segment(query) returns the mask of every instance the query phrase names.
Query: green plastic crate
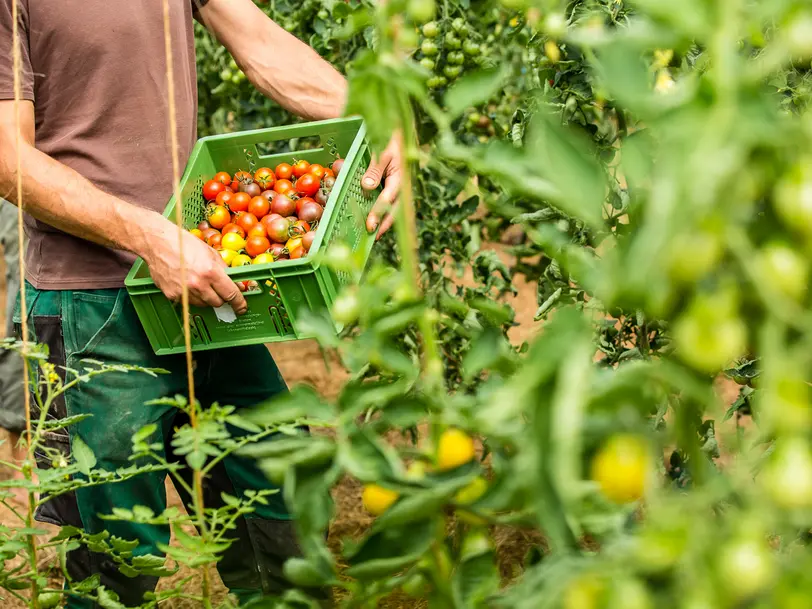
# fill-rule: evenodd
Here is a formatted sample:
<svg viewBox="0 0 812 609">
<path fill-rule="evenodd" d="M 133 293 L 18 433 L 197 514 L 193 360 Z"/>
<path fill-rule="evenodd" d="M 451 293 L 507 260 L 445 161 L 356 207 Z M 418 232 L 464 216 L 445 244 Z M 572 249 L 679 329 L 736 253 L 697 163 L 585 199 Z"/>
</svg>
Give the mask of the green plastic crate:
<svg viewBox="0 0 812 609">
<path fill-rule="evenodd" d="M 193 228 L 204 218 L 206 203 L 202 195 L 202 185 L 218 171 L 233 173 L 240 169 L 248 169 L 250 159 L 257 168 L 302 159 L 327 166 L 340 156 L 346 161 L 332 191 L 309 255 L 301 259 L 280 261 L 267 265 L 252 265 L 227 269 L 234 281 L 256 280 L 260 288 L 245 294 L 249 309 L 245 315 L 230 323 L 220 320 L 213 308 L 191 307 L 190 316 L 192 350 L 202 350 L 310 338 L 300 325 L 304 312 L 327 313 L 342 285 L 350 282 L 350 277 L 319 263 L 317 254 L 337 241 L 344 241 L 355 251 L 363 250 L 365 262 L 375 241 L 365 228 L 366 217 L 378 193 L 366 193 L 361 186 L 361 179 L 371 159 L 362 118 L 346 118 L 202 138 L 194 148 L 180 184 L 180 192 L 183 199 L 183 223 L 186 228 Z M 164 297 L 151 278 L 146 264 L 139 258 L 128 275 L 125 284 L 141 322 L 155 352 L 160 355 L 179 353 L 185 350 L 181 308 Z M 277 153 L 267 153 L 274 145 L 292 140 L 302 143 L 303 138 L 316 147 Z M 175 197 L 168 202 L 164 215 L 174 221 Z"/>
</svg>

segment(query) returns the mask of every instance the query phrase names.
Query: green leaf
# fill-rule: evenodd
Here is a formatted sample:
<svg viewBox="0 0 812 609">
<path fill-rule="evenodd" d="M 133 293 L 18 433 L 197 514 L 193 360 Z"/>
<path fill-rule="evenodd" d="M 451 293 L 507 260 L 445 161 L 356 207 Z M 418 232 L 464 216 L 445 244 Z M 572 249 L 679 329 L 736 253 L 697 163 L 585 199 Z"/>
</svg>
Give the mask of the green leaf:
<svg viewBox="0 0 812 609">
<path fill-rule="evenodd" d="M 453 118 L 457 117 L 467 108 L 479 105 L 487 101 L 499 92 L 509 73 L 504 68 L 481 70 L 466 75 L 458 80 L 448 91 L 445 96 L 445 105 L 449 115 Z"/>
<path fill-rule="evenodd" d="M 319 565 L 310 560 L 302 558 L 292 558 L 285 562 L 284 567 L 284 574 L 286 578 L 296 586 L 307 588 L 324 586 L 333 579 L 333 575 L 331 571 L 323 565 Z"/>
<path fill-rule="evenodd" d="M 118 601 L 118 596 L 113 592 L 108 590 L 103 587 L 99 587 L 97 591 L 97 602 L 102 609 L 126 609 L 125 605 Z"/>
<path fill-rule="evenodd" d="M 82 439 L 79 435 L 74 435 L 71 440 L 71 452 L 75 462 L 80 472 L 86 475 L 90 475 L 91 471 L 97 462 L 95 455 L 91 449 Z"/>
</svg>

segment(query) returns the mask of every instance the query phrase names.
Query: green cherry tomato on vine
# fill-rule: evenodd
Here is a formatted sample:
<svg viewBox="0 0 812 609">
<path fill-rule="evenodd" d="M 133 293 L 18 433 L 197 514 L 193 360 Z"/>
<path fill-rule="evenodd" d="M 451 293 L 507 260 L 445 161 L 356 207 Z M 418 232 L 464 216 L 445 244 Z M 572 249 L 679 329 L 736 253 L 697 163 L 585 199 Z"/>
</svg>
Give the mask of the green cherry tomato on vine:
<svg viewBox="0 0 812 609">
<path fill-rule="evenodd" d="M 434 21 L 430 21 L 422 26 L 422 34 L 427 38 L 435 38 L 439 33 L 439 28 L 438 24 Z"/>
<path fill-rule="evenodd" d="M 454 31 L 462 38 L 467 37 L 469 33 L 469 29 L 467 24 L 465 20 L 461 17 L 457 17 L 452 21 L 451 26 Z"/>
<path fill-rule="evenodd" d="M 328 19 L 329 15 L 328 11 L 327 10 L 322 8 L 318 11 L 317 15 L 320 19 L 324 20 Z"/>
<path fill-rule="evenodd" d="M 447 78 L 440 76 L 435 76 L 427 80 L 427 86 L 431 89 L 437 89 L 442 87 L 447 84 Z"/>
<path fill-rule="evenodd" d="M 229 69 L 223 69 L 220 73 L 220 77 L 223 82 L 226 82 L 231 81 L 234 75 L 233 71 Z"/>
<path fill-rule="evenodd" d="M 400 34 L 400 41 L 404 48 L 414 49 L 418 44 L 418 33 L 411 29 L 403 29 Z"/>
<path fill-rule="evenodd" d="M 752 598 L 768 588 L 771 584 L 775 573 L 774 557 L 765 541 L 760 539 L 741 539 L 727 543 L 717 555 L 719 576 L 724 589 L 732 599 L 741 602 Z"/>
<path fill-rule="evenodd" d="M 463 53 L 458 51 L 448 53 L 446 59 L 448 63 L 454 65 L 462 65 L 465 61 L 465 57 Z"/>
<path fill-rule="evenodd" d="M 360 309 L 356 293 L 352 290 L 345 290 L 334 301 L 332 307 L 332 312 L 334 320 L 340 324 L 345 325 L 349 325 L 355 322 L 358 318 Z"/>
<path fill-rule="evenodd" d="M 699 295 L 684 313 L 673 323 L 672 334 L 678 355 L 687 363 L 697 369 L 709 374 L 716 373 L 742 355 L 747 345 L 747 327 L 737 314 L 725 295 Z"/>
<path fill-rule="evenodd" d="M 407 12 L 412 21 L 416 23 L 426 22 L 434 17 L 436 10 L 436 4 L 435 0 L 409 0 L 407 6 Z"/>
<path fill-rule="evenodd" d="M 427 70 L 432 71 L 436 68 L 436 62 L 432 59 L 428 57 L 424 57 L 424 58 L 420 60 L 420 65 Z"/>
<path fill-rule="evenodd" d="M 809 272 L 809 264 L 806 258 L 797 253 L 791 246 L 781 243 L 770 243 L 762 248 L 758 257 L 758 264 L 763 275 L 764 281 L 772 288 L 797 301 L 801 299 L 806 291 Z"/>
<path fill-rule="evenodd" d="M 691 283 L 700 279 L 708 273 L 718 264 L 723 252 L 721 240 L 715 232 L 702 230 L 697 230 L 678 235 L 673 239 L 669 262 L 669 269 L 672 278 L 683 283 Z"/>
<path fill-rule="evenodd" d="M 420 49 L 423 54 L 427 57 L 432 57 L 437 55 L 439 51 L 437 45 L 431 40 L 427 39 L 422 42 Z"/>
<path fill-rule="evenodd" d="M 467 55 L 472 57 L 480 54 L 481 50 L 480 46 L 476 43 L 469 39 L 463 40 L 462 46 L 463 52 Z"/>
<path fill-rule="evenodd" d="M 62 594 L 57 592 L 45 592 L 39 594 L 37 599 L 40 609 L 54 609 L 60 605 L 62 598 Z"/>
<path fill-rule="evenodd" d="M 812 238 L 812 159 L 808 158 L 800 161 L 784 175 L 775 187 L 774 200 L 776 211 L 784 223 L 794 230 L 808 238 Z"/>
<path fill-rule="evenodd" d="M 448 65 L 444 67 L 443 74 L 450 80 L 456 79 L 460 75 L 462 71 L 462 67 L 458 65 Z"/>
<path fill-rule="evenodd" d="M 461 48 L 462 43 L 459 37 L 453 32 L 448 31 L 444 38 L 445 47 L 448 49 L 455 50 Z"/>
<path fill-rule="evenodd" d="M 803 437 L 782 437 L 777 440 L 775 450 L 770 456 L 770 460 L 759 476 L 759 480 L 771 498 L 781 507 L 792 510 L 812 507 L 812 455 L 808 442 Z"/>
<path fill-rule="evenodd" d="M 622 577 L 618 580 L 613 582 L 607 606 L 607 609 L 653 609 L 654 605 L 648 588 L 639 580 L 635 578 Z"/>
</svg>

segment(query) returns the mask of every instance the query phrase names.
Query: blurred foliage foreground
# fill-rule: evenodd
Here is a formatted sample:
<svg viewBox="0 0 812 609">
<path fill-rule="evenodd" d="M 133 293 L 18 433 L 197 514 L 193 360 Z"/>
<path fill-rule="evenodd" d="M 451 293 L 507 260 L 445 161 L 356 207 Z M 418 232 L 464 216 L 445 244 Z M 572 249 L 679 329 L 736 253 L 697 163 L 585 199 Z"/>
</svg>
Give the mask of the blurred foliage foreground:
<svg viewBox="0 0 812 609">
<path fill-rule="evenodd" d="M 204 476 L 208 462 L 231 450 L 256 456 L 271 479 L 280 482 L 297 522 L 306 557 L 287 562 L 286 574 L 301 589 L 254 607 L 308 607 L 312 587 L 334 586 L 344 607 L 372 607 L 396 590 L 440 608 L 799 608 L 811 606 L 812 558 L 808 544 L 812 513 L 811 403 L 812 313 L 807 289 L 812 251 L 812 117 L 808 112 L 812 9 L 800 0 L 658 0 L 528 1 L 400 0 L 378 3 L 304 0 L 263 5 L 278 21 L 346 71 L 352 85 L 348 112 L 365 116 L 373 146 L 381 149 L 395 129 L 404 134 L 407 178 L 394 232 L 383 240 L 361 283 L 338 296 L 333 314 L 350 326 L 339 338 L 317 317 L 310 322 L 324 349 L 339 356 L 351 376 L 336 399 L 329 401 L 304 387 L 242 419 L 225 408 L 208 413 L 198 427 L 179 430 L 189 466 Z M 238 66 L 203 33 L 198 36 L 201 89 L 201 133 L 260 127 L 292 120 L 250 90 Z M 202 507 L 192 518 L 202 537 L 183 537 L 169 564 L 212 564 L 228 543 L 229 516 L 264 497 L 227 498 L 220 511 Z M 329 551 L 324 535 L 335 512 L 328 492 L 348 476 L 362 482 L 364 507 L 377 518 L 361 538 L 341 540 L 339 553 Z M 515 317 L 507 303 L 519 275 L 538 286 L 538 331 L 531 343 L 516 347 L 506 339 Z M 501 565 L 493 534 L 506 526 L 522 530 L 536 543 L 522 564 Z M 361 278 L 358 262 L 341 247 L 325 253 L 326 263 Z M 96 481 L 95 460 L 82 448 L 66 473 Z M 1 534 L 30 551 L 37 529 L 8 529 Z M 0 582 L 8 590 L 43 583 L 24 570 Z M 229 443 L 225 421 L 254 432 L 251 444 Z M 73 530 L 50 544 L 102 542 Z M 114 516 L 177 522 L 178 514 L 149 515 L 132 511 Z M 149 429 L 133 446 L 147 462 Z M 720 389 L 735 381 L 739 397 L 723 400 Z M 127 546 L 108 548 L 130 565 Z M 164 569 L 158 556 L 140 569 Z"/>
</svg>

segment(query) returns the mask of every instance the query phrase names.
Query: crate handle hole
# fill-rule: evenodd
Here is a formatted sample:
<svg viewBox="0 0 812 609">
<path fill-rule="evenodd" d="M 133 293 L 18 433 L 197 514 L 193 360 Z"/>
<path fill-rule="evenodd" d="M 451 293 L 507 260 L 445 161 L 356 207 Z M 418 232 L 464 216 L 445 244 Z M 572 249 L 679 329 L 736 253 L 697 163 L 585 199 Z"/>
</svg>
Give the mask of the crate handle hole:
<svg viewBox="0 0 812 609">
<path fill-rule="evenodd" d="M 263 158 L 280 154 L 294 154 L 301 151 L 324 151 L 321 136 L 316 135 L 275 141 L 256 143 L 256 149 L 259 157 Z"/>
</svg>

